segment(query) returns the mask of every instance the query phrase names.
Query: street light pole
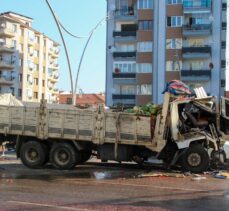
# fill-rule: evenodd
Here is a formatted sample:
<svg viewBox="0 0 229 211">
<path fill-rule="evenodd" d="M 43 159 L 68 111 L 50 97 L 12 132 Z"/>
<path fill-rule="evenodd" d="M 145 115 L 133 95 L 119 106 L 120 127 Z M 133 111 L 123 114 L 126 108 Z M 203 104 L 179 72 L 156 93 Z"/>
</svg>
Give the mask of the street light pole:
<svg viewBox="0 0 229 211">
<path fill-rule="evenodd" d="M 45 0 L 51 12 L 57 26 L 59 33 L 61 37 L 61 38 L 64 48 L 67 60 L 69 72 L 70 78 L 71 87 L 72 93 L 72 97 L 74 97 L 73 89 L 73 85 L 72 70 L 71 66 L 70 59 L 67 48 L 63 34 L 59 23 L 58 19 L 55 14 L 55 13 L 50 4 L 48 0 Z"/>
<path fill-rule="evenodd" d="M 82 65 L 83 59 L 89 43 L 94 33 L 101 24 L 109 18 L 109 16 L 107 16 L 100 21 L 98 23 L 93 29 L 91 32 L 85 45 L 82 53 L 81 56 L 77 71 L 77 75 L 76 77 L 74 90 L 73 95 L 73 105 L 76 105 L 77 101 L 76 103 L 77 89 L 78 83 L 80 71 Z"/>
</svg>

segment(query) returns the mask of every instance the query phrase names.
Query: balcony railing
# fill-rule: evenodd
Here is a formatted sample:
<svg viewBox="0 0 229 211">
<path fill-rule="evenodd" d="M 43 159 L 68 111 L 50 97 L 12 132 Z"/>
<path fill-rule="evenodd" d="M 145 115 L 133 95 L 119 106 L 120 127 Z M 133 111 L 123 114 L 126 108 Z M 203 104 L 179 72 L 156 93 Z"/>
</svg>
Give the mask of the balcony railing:
<svg viewBox="0 0 229 211">
<path fill-rule="evenodd" d="M 14 46 L 10 46 L 5 44 L 6 43 L 0 43 L 0 52 L 6 52 L 13 53 L 15 50 Z"/>
<path fill-rule="evenodd" d="M 113 78 L 121 79 L 126 78 L 136 78 L 136 73 L 113 73 Z"/>
<path fill-rule="evenodd" d="M 210 30 L 212 29 L 212 25 L 210 24 L 194 24 L 190 25 L 185 25 L 183 26 L 183 30 L 193 31 L 197 31 Z"/>
<path fill-rule="evenodd" d="M 15 31 L 14 33 L 13 29 L 9 28 L 6 28 L 0 27 L 0 35 L 3 35 L 7 37 L 14 37 L 15 35 Z"/>
<path fill-rule="evenodd" d="M 127 37 L 131 36 L 135 37 L 136 35 L 136 31 L 124 31 L 118 32 L 114 31 L 113 34 L 114 37 Z"/>
<path fill-rule="evenodd" d="M 211 77 L 211 71 L 209 70 L 182 70 L 181 72 L 181 76 L 184 77 L 193 76 L 197 77 L 202 76 L 206 76 Z"/>
<path fill-rule="evenodd" d="M 127 8 L 129 9 L 119 9 L 115 10 L 115 18 L 118 19 L 136 19 L 137 10 L 135 8 L 131 7 Z"/>
<path fill-rule="evenodd" d="M 113 100 L 135 100 L 136 99 L 136 95 L 134 94 L 113 94 L 112 97 Z"/>
<path fill-rule="evenodd" d="M 123 58 L 132 57 L 136 57 L 136 52 L 114 52 L 113 54 L 114 58 L 122 57 Z"/>
<path fill-rule="evenodd" d="M 182 52 L 183 54 L 188 53 L 211 53 L 211 46 L 204 45 L 206 46 L 186 46 L 182 47 Z"/>
</svg>

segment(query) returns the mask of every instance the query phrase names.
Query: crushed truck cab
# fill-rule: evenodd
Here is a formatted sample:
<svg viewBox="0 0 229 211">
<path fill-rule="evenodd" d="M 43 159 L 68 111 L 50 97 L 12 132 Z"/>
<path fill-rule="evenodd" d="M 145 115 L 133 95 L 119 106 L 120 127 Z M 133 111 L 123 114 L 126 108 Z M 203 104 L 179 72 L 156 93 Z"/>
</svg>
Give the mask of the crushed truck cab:
<svg viewBox="0 0 229 211">
<path fill-rule="evenodd" d="M 16 151 L 23 164 L 30 168 L 40 168 L 49 162 L 58 169 L 72 169 L 77 165 L 87 161 L 93 154 L 103 161 L 115 160 L 119 162 L 126 161 L 134 161 L 138 163 L 142 163 L 152 157 L 155 157 L 170 165 L 180 164 L 185 171 L 199 172 L 204 171 L 209 167 L 211 161 L 219 160 L 223 162 L 225 155 L 222 149 L 222 145 L 227 134 L 229 128 L 222 124 L 229 121 L 228 114 L 223 107 L 219 108 L 216 98 L 212 97 L 200 98 L 192 98 L 176 97 L 168 92 L 164 94 L 164 100 L 161 112 L 155 116 L 145 116 L 107 110 L 101 107 L 96 110 L 84 109 L 79 109 L 75 107 L 66 105 L 50 105 L 43 101 L 39 103 L 8 104 L 0 104 L 0 136 L 2 141 L 8 140 L 16 143 Z M 222 105 L 227 105 L 226 99 L 223 99 L 221 104 Z"/>
</svg>

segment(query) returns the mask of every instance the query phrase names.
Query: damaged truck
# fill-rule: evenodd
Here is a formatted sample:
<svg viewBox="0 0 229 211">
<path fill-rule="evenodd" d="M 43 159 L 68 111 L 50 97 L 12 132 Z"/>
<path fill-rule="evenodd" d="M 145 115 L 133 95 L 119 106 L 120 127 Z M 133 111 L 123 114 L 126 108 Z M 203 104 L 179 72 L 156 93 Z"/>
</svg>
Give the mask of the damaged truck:
<svg viewBox="0 0 229 211">
<path fill-rule="evenodd" d="M 211 162 L 224 162 L 225 158 L 225 154 L 222 147 L 229 133 L 229 99 L 222 98 L 220 104 L 215 97 L 194 98 L 188 97 L 177 97 L 167 92 L 164 95 L 164 100 L 161 112 L 154 116 L 144 116 L 122 112 L 114 112 L 100 107 L 96 110 L 85 109 L 81 109 L 68 105 L 49 105 L 44 100 L 39 103 L 24 103 L 21 105 L 0 105 L 0 131 L 1 141 L 12 141 L 16 143 L 16 149 L 17 157 L 21 159 L 22 163 L 29 168 L 42 168 L 45 164 L 50 163 L 57 169 L 71 169 L 80 164 L 85 162 L 90 158 L 92 154 L 97 156 L 102 161 L 107 161 L 112 160 L 120 162 L 131 162 L 142 163 L 153 157 L 161 160 L 165 163 L 172 166 L 177 165 L 181 166 L 185 171 L 200 172 L 207 170 Z"/>
</svg>

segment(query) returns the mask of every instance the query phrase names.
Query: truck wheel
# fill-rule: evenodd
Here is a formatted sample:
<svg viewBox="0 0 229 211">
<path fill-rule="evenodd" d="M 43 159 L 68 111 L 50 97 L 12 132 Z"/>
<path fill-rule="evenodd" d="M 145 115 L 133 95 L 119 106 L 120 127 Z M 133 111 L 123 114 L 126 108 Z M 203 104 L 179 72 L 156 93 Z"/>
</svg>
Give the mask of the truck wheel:
<svg viewBox="0 0 229 211">
<path fill-rule="evenodd" d="M 83 163 L 89 160 L 91 157 L 92 152 L 90 151 L 81 151 L 80 154 L 81 154 L 81 158 L 79 163 Z"/>
<path fill-rule="evenodd" d="M 23 144 L 20 151 L 20 156 L 22 163 L 26 166 L 30 168 L 39 168 L 43 166 L 47 160 L 47 152 L 43 144 L 36 141 L 30 141 Z"/>
<path fill-rule="evenodd" d="M 80 160 L 80 153 L 77 153 L 76 149 L 71 144 L 67 143 L 56 143 L 58 144 L 54 144 L 50 152 L 50 159 L 51 163 L 55 166 L 55 168 L 63 170 L 68 170 L 73 169 L 77 162 L 78 161 Z"/>
<path fill-rule="evenodd" d="M 181 165 L 185 171 L 189 171 L 193 172 L 198 173 L 205 171 L 206 171 L 209 166 L 209 156 L 206 150 L 200 145 L 193 145 L 187 149 L 181 157 L 180 159 Z"/>
</svg>

